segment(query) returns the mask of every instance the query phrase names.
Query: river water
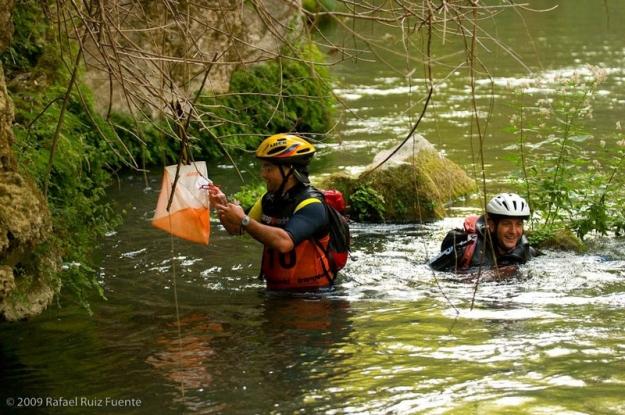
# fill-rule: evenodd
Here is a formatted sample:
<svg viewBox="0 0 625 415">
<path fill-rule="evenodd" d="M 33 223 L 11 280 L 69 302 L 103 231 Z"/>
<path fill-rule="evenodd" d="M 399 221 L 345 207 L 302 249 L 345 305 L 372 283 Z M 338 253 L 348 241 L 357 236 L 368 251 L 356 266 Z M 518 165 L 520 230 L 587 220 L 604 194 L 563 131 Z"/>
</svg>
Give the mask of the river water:
<svg viewBox="0 0 625 415">
<path fill-rule="evenodd" d="M 353 258 L 341 276 L 335 292 L 323 297 L 284 297 L 267 294 L 257 276 L 261 247 L 248 237 L 229 237 L 213 222 L 210 246 L 204 247 L 177 240 L 149 226 L 160 182 L 155 172 L 147 190 L 142 177 L 126 177 L 111 192 L 112 199 L 127 212 L 125 224 L 102 241 L 100 277 L 108 301 L 92 299 L 93 317 L 65 298 L 35 320 L 0 325 L 0 413 L 144 413 L 167 414 L 190 413 L 257 414 L 271 413 L 382 414 L 625 414 L 625 239 L 595 237 L 587 254 L 549 252 L 522 267 L 517 277 L 504 282 L 483 281 L 479 286 L 427 268 L 425 261 L 435 253 L 447 229 L 459 225 L 468 207 L 456 206 L 448 219 L 426 224 L 384 225 L 353 224 Z M 541 57 L 530 51 L 525 28 L 512 17 L 502 22 L 497 32 L 525 57 L 525 63 L 541 76 L 572 71 L 588 73 L 587 64 L 601 65 L 609 74 L 596 103 L 593 130 L 598 136 L 612 130 L 622 115 L 625 91 L 623 86 L 625 7 L 609 0 L 609 23 L 602 2 L 570 1 L 553 12 L 526 18 Z M 334 68 L 337 94 L 348 101 L 354 113 L 339 124 L 342 145 L 321 145 L 320 160 L 312 169 L 358 171 L 382 148 L 400 140 L 408 131 L 415 115 L 407 110 L 419 97 L 396 72 L 384 67 L 346 62 Z M 437 116 L 424 120 L 421 132 L 458 163 L 469 169 L 470 147 L 464 139 L 469 119 L 460 105 L 467 100 L 465 73 L 449 79 L 434 102 Z M 486 58 L 499 82 L 491 127 L 493 137 L 486 155 L 493 186 L 506 169 L 505 151 L 513 139 L 502 133 L 515 96 L 509 84 L 531 77 L 524 68 L 500 55 Z M 229 191 L 237 190 L 231 168 L 211 165 L 209 174 Z M 10 403 L 36 406 L 17 409 Z"/>
</svg>

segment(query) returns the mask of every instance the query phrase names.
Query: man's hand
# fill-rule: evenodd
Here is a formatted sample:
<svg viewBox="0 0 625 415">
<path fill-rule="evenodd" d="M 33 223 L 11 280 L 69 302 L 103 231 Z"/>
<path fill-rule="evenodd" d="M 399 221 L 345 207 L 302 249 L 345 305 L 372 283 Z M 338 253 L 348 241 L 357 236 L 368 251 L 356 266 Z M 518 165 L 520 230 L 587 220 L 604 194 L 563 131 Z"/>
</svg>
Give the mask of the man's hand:
<svg viewBox="0 0 625 415">
<path fill-rule="evenodd" d="M 208 187 L 209 196 L 211 205 L 217 213 L 221 223 L 229 234 L 234 235 L 240 235 L 243 231 L 241 223 L 245 215 L 244 210 L 237 204 L 228 202 L 222 191 L 216 186 L 211 184 Z M 289 234 L 283 229 L 277 227 L 265 225 L 252 219 L 251 223 L 245 229 L 250 236 L 262 243 L 266 246 L 275 249 L 279 252 L 288 252 L 294 248 L 293 240 Z"/>
<path fill-rule="evenodd" d="M 211 184 L 207 185 L 208 192 L 210 205 L 212 207 L 216 207 L 217 204 L 224 205 L 228 203 L 226 195 L 223 193 L 219 187 L 211 183 Z"/>
<path fill-rule="evenodd" d="M 243 210 L 238 204 L 230 203 L 218 203 L 214 205 L 215 208 L 219 216 L 221 223 L 230 234 L 241 234 L 241 222 L 245 216 L 245 212 Z"/>
</svg>

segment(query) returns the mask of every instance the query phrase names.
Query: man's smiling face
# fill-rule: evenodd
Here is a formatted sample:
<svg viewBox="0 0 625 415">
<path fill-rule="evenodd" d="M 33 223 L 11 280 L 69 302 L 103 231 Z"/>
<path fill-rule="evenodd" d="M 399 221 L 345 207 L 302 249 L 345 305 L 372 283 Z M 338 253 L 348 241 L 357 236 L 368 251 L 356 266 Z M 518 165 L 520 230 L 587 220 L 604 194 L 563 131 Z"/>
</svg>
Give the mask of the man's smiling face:
<svg viewBox="0 0 625 415">
<path fill-rule="evenodd" d="M 500 246 L 509 251 L 515 248 L 517 245 L 524 232 L 524 227 L 523 229 L 524 221 L 520 218 L 502 218 L 497 221 L 496 225 L 495 234 Z"/>
</svg>

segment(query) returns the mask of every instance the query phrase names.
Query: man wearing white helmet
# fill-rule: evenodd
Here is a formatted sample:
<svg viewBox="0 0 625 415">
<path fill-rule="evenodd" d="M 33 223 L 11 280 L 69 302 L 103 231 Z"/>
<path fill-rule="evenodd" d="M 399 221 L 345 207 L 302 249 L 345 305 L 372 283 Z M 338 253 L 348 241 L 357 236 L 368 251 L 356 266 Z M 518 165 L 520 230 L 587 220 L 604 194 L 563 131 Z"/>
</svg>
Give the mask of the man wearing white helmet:
<svg viewBox="0 0 625 415">
<path fill-rule="evenodd" d="M 441 247 L 441 253 L 430 262 L 431 268 L 441 271 L 464 271 L 471 268 L 482 267 L 504 266 L 522 264 L 538 253 L 532 248 L 524 234 L 524 221 L 530 217 L 530 210 L 526 201 L 518 195 L 513 193 L 501 193 L 492 198 L 486 206 L 486 215 L 479 216 L 471 215 L 465 219 L 464 229 L 455 229 L 449 232 L 443 241 Z"/>
</svg>

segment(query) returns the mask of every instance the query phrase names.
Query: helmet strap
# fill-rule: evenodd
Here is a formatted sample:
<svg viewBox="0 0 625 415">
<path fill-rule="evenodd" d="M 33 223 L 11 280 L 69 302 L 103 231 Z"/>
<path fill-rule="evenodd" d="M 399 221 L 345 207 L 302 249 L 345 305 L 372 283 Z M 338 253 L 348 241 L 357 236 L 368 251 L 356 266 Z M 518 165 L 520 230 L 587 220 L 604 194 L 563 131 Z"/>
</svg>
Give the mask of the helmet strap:
<svg viewBox="0 0 625 415">
<path fill-rule="evenodd" d="M 282 177 L 282 182 L 276 193 L 281 196 L 283 196 L 285 192 L 284 188 L 285 188 L 289 178 L 293 175 L 294 170 L 292 166 L 289 166 L 289 172 L 285 174 L 282 168 L 282 165 L 277 166 L 279 167 L 280 173 Z"/>
</svg>

